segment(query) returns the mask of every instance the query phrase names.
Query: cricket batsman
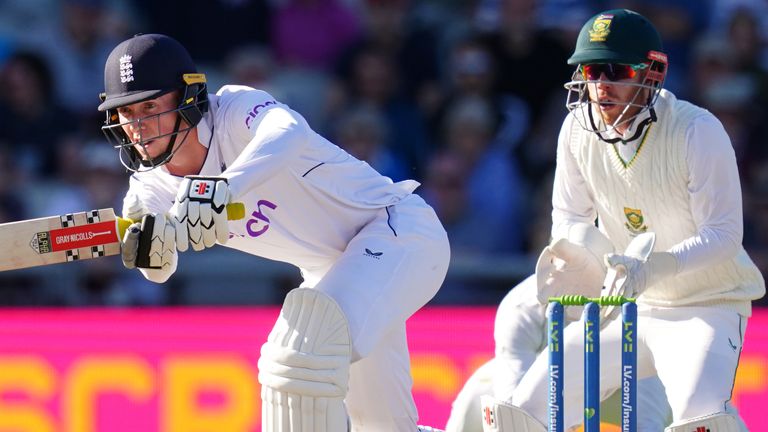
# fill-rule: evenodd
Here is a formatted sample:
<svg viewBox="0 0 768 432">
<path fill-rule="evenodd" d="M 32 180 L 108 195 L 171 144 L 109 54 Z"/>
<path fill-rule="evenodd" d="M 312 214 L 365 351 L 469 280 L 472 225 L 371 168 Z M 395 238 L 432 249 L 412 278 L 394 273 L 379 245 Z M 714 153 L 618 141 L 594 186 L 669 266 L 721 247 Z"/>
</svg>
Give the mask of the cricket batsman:
<svg viewBox="0 0 768 432">
<path fill-rule="evenodd" d="M 165 282 L 176 270 L 179 251 L 199 251 L 219 244 L 257 256 L 293 264 L 302 270 L 303 284 L 287 294 L 277 322 L 261 349 L 258 378 L 262 389 L 262 430 L 272 432 L 307 431 L 321 432 L 370 431 L 418 432 L 433 429 L 417 426 L 418 415 L 411 392 L 412 384 L 405 321 L 435 295 L 446 275 L 450 253 L 446 233 L 434 212 L 414 190 L 420 185 L 412 179 L 395 183 L 313 131 L 302 116 L 264 91 L 229 84 L 209 95 L 204 75 L 198 72 L 187 50 L 170 36 L 143 33 L 118 44 L 107 59 L 104 78 L 105 90 L 99 110 L 107 113 L 103 130 L 127 168 L 134 172 L 124 201 L 123 216 L 138 221 L 125 233 L 122 256 L 127 268 L 137 267 L 150 281 Z M 246 218 L 228 222 L 226 204 L 235 201 L 245 203 Z"/>
</svg>

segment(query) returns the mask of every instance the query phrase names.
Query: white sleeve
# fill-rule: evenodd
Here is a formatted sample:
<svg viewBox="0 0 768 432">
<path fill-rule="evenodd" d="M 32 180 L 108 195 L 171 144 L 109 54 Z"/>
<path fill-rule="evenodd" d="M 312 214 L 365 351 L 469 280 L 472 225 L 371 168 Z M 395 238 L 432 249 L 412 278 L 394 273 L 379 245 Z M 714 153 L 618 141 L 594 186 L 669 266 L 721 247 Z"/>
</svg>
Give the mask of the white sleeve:
<svg viewBox="0 0 768 432">
<path fill-rule="evenodd" d="M 592 197 L 586 182 L 582 175 L 577 162 L 571 150 L 571 130 L 574 119 L 569 115 L 564 122 L 558 137 L 557 155 L 552 197 L 552 234 L 554 238 L 563 237 L 562 233 L 567 233 L 569 226 L 578 223 L 594 223 L 597 216 Z"/>
<path fill-rule="evenodd" d="M 122 213 L 123 217 L 136 221 L 140 221 L 145 214 L 154 213 L 165 213 L 171 202 L 170 195 L 166 197 L 165 201 L 169 203 L 164 207 L 161 203 L 164 201 L 157 190 L 152 188 L 149 175 L 142 178 L 135 174 L 130 177 L 129 185 L 129 189 L 124 198 Z M 172 262 L 170 268 L 160 269 L 150 269 L 140 268 L 139 270 L 147 280 L 157 283 L 165 283 L 177 269 L 178 252 L 175 252 L 172 258 Z"/>
<path fill-rule="evenodd" d="M 280 170 L 301 151 L 305 144 L 314 134 L 301 116 L 273 101 L 248 122 L 243 122 L 241 118 L 248 118 L 248 110 L 254 111 L 253 106 L 263 99 L 265 92 L 246 92 L 251 94 L 246 94 L 233 104 L 226 120 L 229 135 L 231 139 L 246 143 L 239 155 L 221 175 L 228 179 L 231 193 L 234 201 L 247 190 L 264 182 Z"/>
<path fill-rule="evenodd" d="M 174 201 L 176 194 L 175 186 L 163 184 L 152 171 L 132 174 L 129 180 L 129 188 L 123 200 L 122 216 L 126 218 L 137 221 L 144 215 L 150 213 L 166 213 L 170 208 Z"/>
<path fill-rule="evenodd" d="M 692 215 L 698 230 L 698 234 L 673 246 L 669 251 L 677 257 L 680 273 L 703 268 L 731 258 L 737 254 L 743 238 L 743 222 L 742 199 L 739 176 L 734 149 L 727 134 L 722 125 L 713 115 L 699 117 L 692 122 L 687 131 L 687 162 L 689 169 L 689 181 L 688 188 Z"/>
</svg>

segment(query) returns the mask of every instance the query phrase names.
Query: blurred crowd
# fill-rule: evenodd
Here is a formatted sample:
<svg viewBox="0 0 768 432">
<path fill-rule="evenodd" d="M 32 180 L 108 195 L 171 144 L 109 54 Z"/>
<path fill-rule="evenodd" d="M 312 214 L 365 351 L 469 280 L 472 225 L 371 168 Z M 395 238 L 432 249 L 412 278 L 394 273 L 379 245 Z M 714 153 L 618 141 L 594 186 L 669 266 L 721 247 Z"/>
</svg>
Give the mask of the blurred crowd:
<svg viewBox="0 0 768 432">
<path fill-rule="evenodd" d="M 739 161 L 744 201 L 744 246 L 766 275 L 768 268 L 768 146 L 763 142 L 768 128 L 768 4 L 763 0 L 203 0 L 172 1 L 130 0 L 0 0 L 0 223 L 105 207 L 120 209 L 128 175 L 99 129 L 105 118 L 96 109 L 103 86 L 103 64 L 109 52 L 120 41 L 136 33 L 165 33 L 184 43 L 208 78 L 211 93 L 224 84 L 242 84 L 264 89 L 305 116 L 314 129 L 396 181 L 411 178 L 423 183 L 417 191 L 434 206 L 449 233 L 455 265 L 434 303 L 484 304 L 497 302 L 514 283 L 533 271 L 534 260 L 549 238 L 551 184 L 558 131 L 566 112 L 564 84 L 574 71 L 566 64 L 581 25 L 594 13 L 611 7 L 627 7 L 646 15 L 660 30 L 671 62 L 666 88 L 718 115 L 730 136 Z M 184 253 L 178 275 L 165 285 L 150 285 L 135 271 L 126 271 L 115 257 L 79 263 L 0 273 L 0 305 L 150 305 L 241 302 L 272 303 L 298 282 L 298 274 L 266 264 L 256 269 L 218 247 L 203 253 L 218 264 L 209 266 Z"/>
</svg>

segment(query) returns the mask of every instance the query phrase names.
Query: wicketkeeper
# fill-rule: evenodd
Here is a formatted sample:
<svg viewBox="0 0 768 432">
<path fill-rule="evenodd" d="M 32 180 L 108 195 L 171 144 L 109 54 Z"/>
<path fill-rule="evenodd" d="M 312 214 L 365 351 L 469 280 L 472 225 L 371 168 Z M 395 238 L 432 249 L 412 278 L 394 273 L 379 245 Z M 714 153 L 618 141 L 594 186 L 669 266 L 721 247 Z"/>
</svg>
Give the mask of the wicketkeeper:
<svg viewBox="0 0 768 432">
<path fill-rule="evenodd" d="M 675 59 L 667 59 L 659 33 L 645 17 L 623 8 L 594 14 L 582 27 L 569 63 L 575 67 L 567 105 L 569 111 L 559 135 L 553 194 L 553 239 L 573 224 L 596 222 L 618 251 L 625 251 L 633 239 L 654 231 L 656 243 L 648 245 L 647 254 L 608 254 L 606 263 L 615 276 L 604 293 L 638 298 L 638 378 L 656 375 L 663 383 L 674 421 L 666 430 L 672 432 L 706 429 L 728 432 L 739 430 L 739 418 L 725 410 L 730 399 L 752 301 L 765 295 L 764 279 L 742 246 L 743 222 L 740 182 L 734 151 L 723 125 L 708 111 L 677 98 L 663 87 L 668 67 L 673 67 Z M 548 370 L 546 356 L 538 356 L 509 399 L 487 405 L 498 414 L 486 430 L 544 431 L 547 418 Z M 620 384 L 621 321 L 608 321 L 601 335 L 602 390 L 614 391 Z M 581 423 L 583 406 L 583 377 L 579 374 L 564 374 L 565 427 Z M 564 344 L 565 366 L 579 371 L 583 366 L 583 332 L 567 326 Z"/>
</svg>

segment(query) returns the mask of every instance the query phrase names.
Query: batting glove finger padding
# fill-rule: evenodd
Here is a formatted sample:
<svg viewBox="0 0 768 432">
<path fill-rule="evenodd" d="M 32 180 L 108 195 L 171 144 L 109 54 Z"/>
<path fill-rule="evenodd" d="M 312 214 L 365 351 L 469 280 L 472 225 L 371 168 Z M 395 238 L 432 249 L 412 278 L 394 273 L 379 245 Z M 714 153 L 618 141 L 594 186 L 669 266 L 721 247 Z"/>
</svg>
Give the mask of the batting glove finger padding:
<svg viewBox="0 0 768 432">
<path fill-rule="evenodd" d="M 173 223 L 161 214 L 154 214 L 153 226 L 148 255 L 148 266 L 145 268 L 170 268 L 173 255 L 176 251 L 175 242 L 175 231 Z"/>
<path fill-rule="evenodd" d="M 184 207 L 187 210 L 186 217 L 188 233 L 188 238 L 193 250 L 198 251 L 204 249 L 204 246 L 202 238 L 202 226 L 200 218 L 200 203 L 191 201 L 185 201 L 186 206 Z"/>
<path fill-rule="evenodd" d="M 124 236 L 121 248 L 121 258 L 125 267 L 129 269 L 137 268 L 169 269 L 172 265 L 176 249 L 175 242 L 175 231 L 173 223 L 161 214 L 148 214 L 143 216 L 141 221 L 130 225 Z"/>
<path fill-rule="evenodd" d="M 219 243 L 226 243 L 229 237 L 229 230 L 226 206 L 230 199 L 229 187 L 226 179 L 218 177 L 186 176 L 180 185 L 175 204 L 171 210 L 176 228 L 176 245 L 179 251 L 185 251 L 191 246 L 193 250 L 198 251 Z"/>
</svg>

